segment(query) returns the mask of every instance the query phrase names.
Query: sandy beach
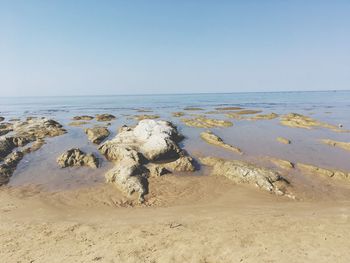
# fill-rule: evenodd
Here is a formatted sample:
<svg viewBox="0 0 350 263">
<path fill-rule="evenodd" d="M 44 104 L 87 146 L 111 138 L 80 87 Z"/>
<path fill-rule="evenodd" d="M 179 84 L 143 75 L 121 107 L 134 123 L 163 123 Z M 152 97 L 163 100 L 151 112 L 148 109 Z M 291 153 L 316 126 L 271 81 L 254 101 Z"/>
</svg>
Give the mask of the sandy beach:
<svg viewBox="0 0 350 263">
<path fill-rule="evenodd" d="M 334 109 L 332 114 L 317 114 L 322 118 L 316 118 L 305 109 L 302 114 L 286 113 L 274 113 L 269 109 L 262 109 L 232 106 L 185 107 L 181 110 L 134 109 L 123 115 L 119 110 L 103 114 L 75 115 L 68 111 L 64 115 L 14 118 L 5 115 L 2 121 L 1 153 L 0 222 L 0 256 L 4 262 L 313 262 L 347 262 L 350 255 L 348 233 L 350 229 L 350 184 L 347 157 L 348 122 L 343 118 L 344 127 L 339 127 L 333 119 L 340 120 L 344 113 Z M 248 131 L 256 129 L 254 134 Z"/>
</svg>

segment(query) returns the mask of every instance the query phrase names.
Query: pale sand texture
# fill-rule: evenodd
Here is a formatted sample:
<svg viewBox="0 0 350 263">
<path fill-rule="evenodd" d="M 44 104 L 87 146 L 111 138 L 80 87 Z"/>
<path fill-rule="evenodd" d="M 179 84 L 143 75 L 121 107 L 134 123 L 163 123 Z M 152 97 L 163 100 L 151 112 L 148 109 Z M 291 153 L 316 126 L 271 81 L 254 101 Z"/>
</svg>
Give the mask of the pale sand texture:
<svg viewBox="0 0 350 263">
<path fill-rule="evenodd" d="M 342 201 L 340 197 L 334 201 L 326 197 L 318 201 L 296 201 L 272 195 L 247 186 L 233 185 L 228 179 L 210 176 L 170 176 L 150 178 L 150 193 L 147 199 L 148 206 L 129 207 L 122 195 L 112 185 L 102 185 L 98 187 L 52 193 L 45 193 L 36 189 L 3 187 L 0 191 L 0 262 L 188 262 L 349 262 L 350 254 L 350 202 Z M 330 195 L 336 189 L 330 180 L 326 186 Z M 345 184 L 341 190 L 349 193 L 349 185 Z M 317 200 L 317 195 L 311 200 Z"/>
</svg>

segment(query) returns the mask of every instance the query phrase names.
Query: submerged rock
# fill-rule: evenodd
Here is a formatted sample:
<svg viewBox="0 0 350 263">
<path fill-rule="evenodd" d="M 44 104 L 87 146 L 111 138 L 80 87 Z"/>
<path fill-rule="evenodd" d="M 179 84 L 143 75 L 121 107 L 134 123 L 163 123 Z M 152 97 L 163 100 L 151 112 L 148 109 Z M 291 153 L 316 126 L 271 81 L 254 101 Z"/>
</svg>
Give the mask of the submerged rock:
<svg viewBox="0 0 350 263">
<path fill-rule="evenodd" d="M 83 120 L 88 121 L 94 119 L 94 117 L 92 116 L 87 115 L 83 115 L 81 116 L 77 116 L 73 117 L 73 120 L 79 121 L 77 120 Z"/>
<path fill-rule="evenodd" d="M 242 150 L 237 147 L 230 145 L 226 143 L 219 137 L 210 131 L 206 131 L 201 133 L 200 136 L 203 140 L 210 144 L 218 146 L 234 152 L 240 154 L 242 154 Z"/>
<path fill-rule="evenodd" d="M 244 110 L 236 111 L 235 113 L 239 115 L 248 115 L 260 113 L 263 111 L 259 110 L 251 110 L 248 109 Z"/>
<path fill-rule="evenodd" d="M 87 128 L 84 130 L 87 135 L 88 139 L 92 142 L 96 144 L 100 144 L 103 140 L 109 136 L 110 134 L 109 130 L 105 127 L 103 127 L 95 126 L 97 127 Z"/>
<path fill-rule="evenodd" d="M 191 158 L 179 147 L 178 143 L 183 137 L 172 123 L 164 121 L 146 120 L 142 120 L 134 127 L 123 126 L 119 130 L 119 132 L 115 138 L 104 143 L 99 148 L 100 152 L 105 155 L 107 159 L 115 163 L 115 167 L 106 174 L 107 181 L 115 183 L 124 193 L 131 194 L 135 192 L 139 194 L 139 200 L 143 201 L 144 196 L 148 191 L 148 182 L 147 177 L 153 174 L 162 175 L 166 170 L 171 171 L 194 171 L 195 167 Z"/>
<path fill-rule="evenodd" d="M 340 179 L 350 179 L 350 173 L 348 172 L 343 171 L 335 169 L 328 169 L 319 167 L 309 164 L 297 163 L 296 166 L 300 171 L 309 174 L 318 175 L 330 177 Z"/>
<path fill-rule="evenodd" d="M 173 112 L 172 115 L 174 117 L 181 117 L 185 115 L 185 113 L 181 112 Z"/>
<path fill-rule="evenodd" d="M 278 117 L 279 117 L 279 115 L 275 113 L 271 113 L 267 114 L 258 114 L 250 118 L 250 120 L 269 120 L 274 119 Z"/>
<path fill-rule="evenodd" d="M 90 124 L 90 122 L 84 121 L 74 121 L 72 122 L 71 122 L 67 125 L 72 126 L 80 126 L 88 124 Z"/>
<path fill-rule="evenodd" d="M 96 120 L 99 121 L 105 122 L 106 121 L 111 121 L 117 118 L 114 115 L 110 114 L 97 114 L 96 116 Z"/>
<path fill-rule="evenodd" d="M 139 120 L 152 119 L 157 119 L 161 116 L 157 115 L 149 115 L 143 114 L 145 115 L 138 115 L 134 116 L 134 119 L 138 120 L 141 121 Z"/>
<path fill-rule="evenodd" d="M 83 166 L 87 166 L 93 168 L 97 168 L 99 163 L 98 164 L 98 159 L 92 154 L 87 154 L 83 152 L 79 149 L 77 148 L 73 148 L 64 153 L 58 157 L 57 162 L 61 168 L 77 166 L 78 167 Z"/>
<path fill-rule="evenodd" d="M 224 111 L 237 110 L 241 110 L 244 108 L 238 107 L 233 107 L 235 106 L 231 107 L 231 106 L 229 107 L 221 107 L 215 108 L 215 110 L 220 111 Z"/>
<path fill-rule="evenodd" d="M 187 111 L 198 111 L 205 110 L 203 108 L 195 107 L 185 107 L 184 110 Z"/>
<path fill-rule="evenodd" d="M 321 140 L 323 143 L 334 147 L 342 148 L 342 149 L 350 151 L 350 142 L 342 142 L 329 139 L 325 139 Z"/>
<path fill-rule="evenodd" d="M 201 128 L 205 128 L 224 127 L 228 127 L 233 126 L 233 123 L 231 122 L 230 121 L 217 119 L 207 118 L 204 116 L 197 116 L 199 117 L 191 118 L 182 118 L 181 121 L 186 125 L 192 127 Z"/>
<path fill-rule="evenodd" d="M 291 141 L 290 140 L 283 137 L 277 137 L 276 140 L 281 143 L 284 144 L 291 144 Z"/>
<path fill-rule="evenodd" d="M 246 162 L 235 160 L 225 160 L 220 158 L 208 157 L 200 158 L 200 161 L 205 165 L 212 167 L 212 174 L 218 176 L 224 176 L 237 184 L 241 184 L 241 183 L 254 185 L 261 189 L 271 192 L 277 195 L 285 195 L 290 197 L 294 197 L 290 194 L 289 189 L 290 185 L 288 181 L 284 178 L 277 172 L 270 169 L 258 167 L 252 164 Z"/>
<path fill-rule="evenodd" d="M 326 128 L 337 132 L 345 132 L 347 131 L 341 129 L 334 125 L 319 121 L 310 117 L 295 113 L 291 113 L 289 114 L 283 115 L 280 120 L 281 124 L 289 127 L 298 128 L 310 129 L 318 127 Z"/>
</svg>

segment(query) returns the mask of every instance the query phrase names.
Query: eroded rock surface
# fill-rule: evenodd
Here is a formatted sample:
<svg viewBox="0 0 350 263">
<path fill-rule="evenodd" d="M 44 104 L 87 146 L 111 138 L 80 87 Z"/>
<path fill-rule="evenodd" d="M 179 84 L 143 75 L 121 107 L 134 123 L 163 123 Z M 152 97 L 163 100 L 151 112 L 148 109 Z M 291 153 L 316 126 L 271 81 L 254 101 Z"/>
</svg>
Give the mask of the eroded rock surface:
<svg viewBox="0 0 350 263">
<path fill-rule="evenodd" d="M 99 121 L 105 122 L 106 121 L 111 121 L 117 118 L 114 115 L 110 114 L 97 114 L 96 116 L 96 120 Z"/>
<path fill-rule="evenodd" d="M 320 127 L 329 129 L 338 132 L 348 132 L 345 130 L 343 130 L 336 126 L 323 122 L 317 120 L 307 116 L 295 113 L 291 113 L 289 114 L 283 115 L 280 120 L 280 123 L 283 125 L 295 128 L 299 128 L 310 129 Z"/>
<path fill-rule="evenodd" d="M 205 128 L 224 127 L 229 127 L 233 125 L 233 123 L 229 121 L 225 120 L 216 119 L 208 118 L 204 116 L 197 116 L 199 117 L 191 118 L 182 118 L 181 121 L 186 125 L 192 127 L 201 128 Z"/>
<path fill-rule="evenodd" d="M 79 149 L 77 148 L 73 148 L 64 153 L 60 156 L 58 157 L 57 162 L 61 168 L 77 166 L 75 167 L 86 166 L 93 168 L 97 168 L 99 163 L 98 164 L 98 159 L 92 154 L 87 154 L 83 152 Z"/>
<path fill-rule="evenodd" d="M 87 128 L 84 130 L 87 135 L 88 139 L 92 142 L 96 144 L 100 144 L 103 140 L 109 136 L 110 134 L 109 130 L 105 127 L 95 126 L 96 127 L 88 128 Z"/>
<path fill-rule="evenodd" d="M 201 163 L 208 166 L 212 166 L 212 174 L 218 176 L 224 176 L 234 182 L 238 184 L 244 183 L 254 185 L 261 189 L 271 192 L 277 195 L 285 195 L 289 197 L 294 197 L 289 191 L 290 185 L 288 181 L 284 178 L 277 172 L 270 169 L 258 167 L 252 164 L 246 162 L 235 160 L 225 160 L 220 158 L 208 157 L 200 158 Z"/>
<path fill-rule="evenodd" d="M 219 137 L 210 131 L 206 131 L 201 133 L 200 136 L 203 140 L 210 144 L 218 146 L 234 152 L 240 154 L 242 154 L 242 150 L 237 147 L 230 145 L 226 143 Z"/>
<path fill-rule="evenodd" d="M 146 120 L 142 120 L 134 127 L 123 126 L 119 130 L 119 132 L 115 138 L 104 143 L 99 148 L 100 152 L 105 155 L 107 159 L 115 163 L 115 167 L 106 174 L 107 181 L 115 183 L 124 193 L 131 194 L 135 192 L 139 194 L 139 200 L 143 201 L 144 196 L 148 191 L 148 182 L 147 177 L 152 174 L 161 175 L 166 171 L 195 171 L 194 160 L 186 154 L 186 152 L 179 147 L 178 143 L 183 137 L 172 123 L 164 121 Z"/>
<path fill-rule="evenodd" d="M 334 147 L 342 148 L 342 149 L 350 151 L 350 142 L 342 142 L 329 139 L 325 139 L 321 140 L 323 143 Z"/>
<path fill-rule="evenodd" d="M 0 140 L 0 162 L 2 162 L 0 165 L 0 184 L 7 183 L 15 170 L 17 165 L 24 155 L 39 149 L 45 142 L 45 138 L 59 136 L 66 133 L 61 124 L 53 120 L 44 118 L 30 118 L 26 121 L 17 121 L 11 124 L 11 136 L 2 136 Z M 27 146 L 25 145 L 30 145 L 20 150 L 16 150 L 17 148 Z"/>
</svg>

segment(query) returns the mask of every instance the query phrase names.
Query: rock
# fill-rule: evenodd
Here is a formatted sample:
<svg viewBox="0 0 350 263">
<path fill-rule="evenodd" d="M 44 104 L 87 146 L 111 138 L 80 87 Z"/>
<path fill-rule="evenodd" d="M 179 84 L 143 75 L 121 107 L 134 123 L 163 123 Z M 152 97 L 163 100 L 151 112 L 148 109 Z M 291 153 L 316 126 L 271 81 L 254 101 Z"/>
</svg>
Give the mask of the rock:
<svg viewBox="0 0 350 263">
<path fill-rule="evenodd" d="M 5 120 L 5 118 L 0 116 L 0 122 L 1 122 Z"/>
<path fill-rule="evenodd" d="M 11 123 L 5 122 L 7 123 L 1 123 L 0 126 L 0 136 L 5 135 L 10 132 L 13 131 L 13 124 Z"/>
<path fill-rule="evenodd" d="M 263 111 L 259 110 L 251 110 L 248 109 L 244 110 L 236 111 L 235 114 L 242 115 L 248 115 L 260 113 Z"/>
<path fill-rule="evenodd" d="M 289 127 L 298 128 L 311 129 L 316 127 L 320 127 L 329 129 L 338 132 L 348 132 L 341 129 L 334 125 L 331 125 L 327 123 L 316 120 L 310 117 L 295 113 L 291 113 L 289 114 L 283 115 L 280 120 L 281 124 Z"/>
<path fill-rule="evenodd" d="M 0 178 L 1 184 L 6 183 L 15 170 L 18 164 L 24 155 L 38 149 L 45 143 L 44 140 L 47 137 L 52 137 L 62 135 L 66 132 L 59 123 L 53 120 L 44 118 L 30 118 L 29 120 L 22 122 L 14 122 L 11 126 L 12 132 L 11 137 L 7 137 L 0 139 L 0 161 L 4 160 L 0 167 Z M 12 152 L 18 147 L 22 147 L 32 142 L 31 146 L 26 148 L 22 151 L 18 151 Z"/>
<path fill-rule="evenodd" d="M 218 146 L 234 152 L 240 154 L 242 154 L 242 151 L 237 147 L 227 144 L 219 137 L 210 131 L 206 131 L 201 133 L 200 136 L 203 140 L 210 144 Z"/>
<path fill-rule="evenodd" d="M 340 179 L 350 179 L 350 173 L 339 170 L 333 169 L 327 169 L 319 167 L 309 164 L 297 163 L 296 166 L 300 171 L 307 174 L 311 174 L 325 176 Z"/>
<path fill-rule="evenodd" d="M 198 111 L 205 110 L 203 108 L 195 107 L 188 107 L 184 108 L 184 110 L 189 111 Z"/>
<path fill-rule="evenodd" d="M 115 163 L 115 167 L 106 174 L 107 181 L 115 183 L 123 192 L 130 194 L 135 192 L 139 194 L 139 200 L 143 201 L 144 196 L 148 191 L 148 176 L 156 176 L 164 174 L 168 170 L 195 170 L 194 166 L 190 168 L 190 163 L 194 161 L 178 146 L 178 143 L 183 137 L 172 123 L 164 121 L 147 120 L 140 121 L 135 127 L 122 126 L 119 130 L 119 132 L 115 138 L 104 143 L 99 148 L 100 152 L 105 155 L 107 159 Z"/>
<path fill-rule="evenodd" d="M 321 140 L 323 143 L 334 147 L 342 148 L 342 149 L 350 151 L 350 142 L 342 142 L 329 139 L 325 139 Z"/>
<path fill-rule="evenodd" d="M 181 112 L 173 112 L 172 115 L 174 117 L 181 117 L 185 115 L 185 113 Z"/>
<path fill-rule="evenodd" d="M 135 120 L 139 120 L 140 122 L 140 120 L 151 119 L 156 119 L 160 117 L 159 115 L 135 115 L 134 118 Z"/>
<path fill-rule="evenodd" d="M 291 141 L 290 140 L 283 137 L 277 137 L 276 140 L 281 143 L 284 144 L 291 144 Z"/>
<path fill-rule="evenodd" d="M 77 121 L 81 120 L 88 121 L 94 119 L 94 117 L 92 116 L 87 115 L 83 115 L 81 116 L 77 116 L 73 117 L 73 120 Z"/>
<path fill-rule="evenodd" d="M 269 161 L 276 166 L 286 170 L 292 169 L 294 168 L 294 164 L 291 162 L 287 160 L 280 159 L 271 157 L 267 157 L 268 162 Z"/>
<path fill-rule="evenodd" d="M 241 110 L 244 108 L 238 107 L 219 107 L 214 109 L 218 111 L 222 111 L 237 110 Z"/>
<path fill-rule="evenodd" d="M 143 113 L 150 112 L 154 112 L 150 109 L 136 109 L 137 112 Z"/>
<path fill-rule="evenodd" d="M 71 122 L 67 125 L 72 126 L 80 126 L 88 124 L 90 124 L 90 122 L 84 121 L 74 121 L 72 122 Z"/>
<path fill-rule="evenodd" d="M 201 128 L 205 128 L 224 127 L 229 127 L 233 125 L 233 123 L 229 121 L 216 119 L 207 118 L 204 116 L 199 116 L 191 119 L 189 118 L 182 118 L 181 121 L 186 125 L 192 127 Z"/>
<path fill-rule="evenodd" d="M 87 135 L 88 139 L 92 142 L 96 144 L 100 144 L 103 140 L 109 136 L 110 134 L 109 130 L 105 127 L 101 127 L 97 126 L 92 128 L 87 128 L 84 130 Z"/>
<path fill-rule="evenodd" d="M 225 160 L 220 158 L 208 157 L 200 158 L 200 161 L 205 165 L 213 167 L 212 174 L 218 176 L 224 176 L 237 184 L 241 184 L 241 183 L 254 185 L 261 189 L 274 193 L 277 195 L 285 195 L 291 197 L 293 196 L 289 192 L 290 183 L 278 173 L 270 169 L 258 167 L 252 164 L 246 162 L 235 160 Z"/>
<path fill-rule="evenodd" d="M 255 117 L 250 118 L 250 120 L 269 120 L 274 119 L 278 117 L 279 117 L 279 115 L 275 113 L 271 113 L 267 114 L 260 114 L 253 116 Z"/>
<path fill-rule="evenodd" d="M 99 121 L 111 121 L 113 120 L 117 118 L 114 115 L 110 114 L 97 114 L 96 116 L 96 120 Z"/>
<path fill-rule="evenodd" d="M 93 168 L 97 168 L 99 163 L 98 164 L 98 159 L 92 154 L 86 154 L 79 149 L 77 148 L 73 148 L 62 154 L 57 160 L 59 166 L 63 168 L 76 166 L 78 167 L 83 166 L 87 166 Z"/>
<path fill-rule="evenodd" d="M 5 158 L 4 161 L 0 166 L 0 186 L 9 182 L 10 178 L 14 172 L 18 164 L 22 159 L 24 155 L 23 153 L 19 151 L 16 151 L 12 153 Z"/>
</svg>

